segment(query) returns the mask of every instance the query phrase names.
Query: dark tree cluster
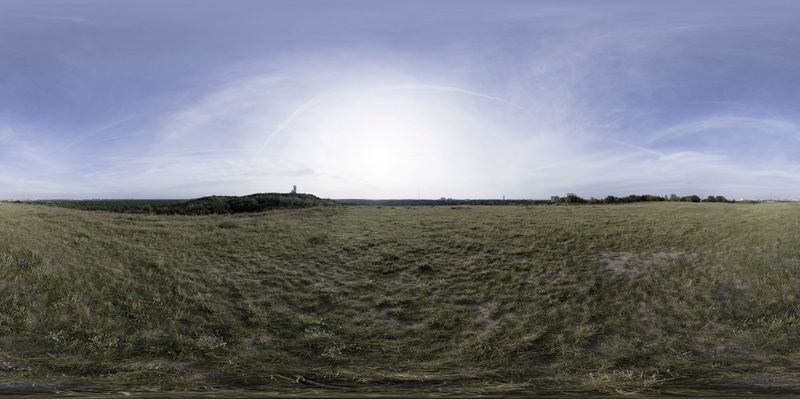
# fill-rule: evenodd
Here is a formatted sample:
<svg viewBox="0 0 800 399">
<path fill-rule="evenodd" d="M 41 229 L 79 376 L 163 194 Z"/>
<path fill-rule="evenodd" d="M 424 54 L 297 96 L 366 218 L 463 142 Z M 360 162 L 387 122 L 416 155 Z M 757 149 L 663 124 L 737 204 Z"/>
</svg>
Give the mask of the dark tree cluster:
<svg viewBox="0 0 800 399">
<path fill-rule="evenodd" d="M 204 197 L 172 205 L 163 209 L 159 213 L 195 215 L 210 214 L 223 214 L 257 212 L 275 209 L 290 208 L 302 208 L 334 204 L 329 200 L 324 200 L 310 194 L 290 194 L 267 193 L 263 194 L 255 194 L 244 196 L 216 196 Z"/>
<path fill-rule="evenodd" d="M 333 201 L 319 198 L 310 194 L 259 193 L 245 196 L 212 196 L 189 200 L 83 200 L 79 201 L 69 200 L 31 201 L 33 203 L 84 210 L 126 213 L 163 214 L 196 215 L 219 214 L 227 214 L 251 212 L 260 212 L 274 209 L 291 208 L 302 208 L 318 206 L 334 205 Z"/>
<path fill-rule="evenodd" d="M 647 194 L 641 195 L 631 195 L 619 197 L 610 195 L 602 199 L 595 198 L 585 199 L 573 193 L 568 193 L 563 197 L 553 196 L 550 202 L 556 204 L 615 204 L 645 202 L 662 202 L 666 201 L 675 202 L 714 202 L 731 203 L 735 201 L 729 200 L 722 196 L 708 196 L 705 200 L 696 195 L 678 197 L 675 193 L 668 196 L 660 196 Z"/>
</svg>

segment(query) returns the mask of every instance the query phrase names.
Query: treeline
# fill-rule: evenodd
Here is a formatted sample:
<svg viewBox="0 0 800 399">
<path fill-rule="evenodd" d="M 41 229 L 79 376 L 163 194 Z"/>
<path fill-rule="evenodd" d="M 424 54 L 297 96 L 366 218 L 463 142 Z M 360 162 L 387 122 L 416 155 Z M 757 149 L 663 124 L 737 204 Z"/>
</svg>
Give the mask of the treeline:
<svg viewBox="0 0 800 399">
<path fill-rule="evenodd" d="M 647 194 L 643 195 L 631 195 L 620 197 L 610 195 L 602 199 L 595 198 L 585 199 L 573 193 L 569 193 L 562 197 L 556 196 L 552 197 L 550 202 L 556 204 L 614 204 L 644 202 L 693 202 L 697 203 L 702 202 L 709 202 L 732 203 L 736 201 L 730 200 L 722 196 L 709 196 L 704 199 L 696 195 L 686 196 L 680 196 L 673 194 L 666 196 L 660 196 Z"/>
<path fill-rule="evenodd" d="M 463 199 L 442 198 L 438 199 L 386 199 L 382 200 L 360 199 L 338 199 L 334 201 L 339 204 L 354 206 L 448 206 L 471 205 L 488 205 L 492 206 L 513 205 L 543 205 L 550 204 L 550 200 L 542 199 L 538 200 L 524 199 Z"/>
<path fill-rule="evenodd" d="M 299 194 L 263 193 L 244 196 L 214 196 L 204 197 L 169 206 L 164 209 L 160 213 L 195 215 L 210 214 L 227 214 L 236 213 L 259 212 L 276 209 L 295 208 L 302 208 L 335 205 L 333 201 L 317 197 L 311 194 Z"/>
<path fill-rule="evenodd" d="M 616 204 L 646 202 L 723 202 L 730 203 L 735 201 L 727 199 L 723 196 L 709 196 L 704 199 L 696 195 L 678 197 L 674 194 L 667 196 L 647 195 L 631 195 L 618 197 L 610 195 L 602 199 L 594 198 L 585 199 L 573 193 L 569 193 L 564 196 L 554 196 L 549 200 L 506 200 L 502 199 L 464 200 L 445 198 L 437 200 L 376 200 L 348 199 L 338 200 L 322 199 L 311 194 L 279 193 L 261 193 L 244 196 L 211 196 L 188 200 L 62 200 L 14 201 L 19 202 L 84 210 L 142 214 L 202 215 L 262 212 L 275 209 L 300 208 L 337 205 L 396 206 L 488 205 L 492 206 L 507 205 L 592 204 Z"/>
<path fill-rule="evenodd" d="M 334 205 L 333 201 L 319 198 L 310 194 L 259 193 L 245 196 L 211 196 L 188 200 L 65 200 L 27 201 L 27 203 L 40 204 L 60 207 L 93 211 L 102 211 L 124 213 L 189 215 L 226 214 L 252 212 L 260 212 L 274 209 L 293 208 L 301 208 Z"/>
</svg>

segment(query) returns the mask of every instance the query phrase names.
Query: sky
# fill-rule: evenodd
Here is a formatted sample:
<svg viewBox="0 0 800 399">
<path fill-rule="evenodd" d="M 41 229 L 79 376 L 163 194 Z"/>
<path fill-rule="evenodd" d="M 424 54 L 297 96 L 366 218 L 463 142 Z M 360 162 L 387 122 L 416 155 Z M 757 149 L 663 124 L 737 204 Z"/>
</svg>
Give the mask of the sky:
<svg viewBox="0 0 800 399">
<path fill-rule="evenodd" d="M 297 190 L 331 198 L 542 198 L 572 192 L 585 197 L 634 194 L 724 195 L 730 198 L 800 199 L 800 2 L 791 0 L 617 1 L 426 1 L 62 0 L 4 0 L 0 2 L 0 198 L 188 198 L 209 195 L 230 195 Z"/>
</svg>

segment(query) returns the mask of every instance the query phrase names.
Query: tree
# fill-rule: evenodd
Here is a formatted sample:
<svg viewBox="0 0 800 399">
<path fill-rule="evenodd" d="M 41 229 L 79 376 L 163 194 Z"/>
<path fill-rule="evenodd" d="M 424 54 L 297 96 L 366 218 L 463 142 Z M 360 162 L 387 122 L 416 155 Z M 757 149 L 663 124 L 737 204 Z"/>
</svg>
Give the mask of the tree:
<svg viewBox="0 0 800 399">
<path fill-rule="evenodd" d="M 574 193 L 567 193 L 565 197 L 564 198 L 564 202 L 568 204 L 586 203 L 587 201 Z"/>
</svg>

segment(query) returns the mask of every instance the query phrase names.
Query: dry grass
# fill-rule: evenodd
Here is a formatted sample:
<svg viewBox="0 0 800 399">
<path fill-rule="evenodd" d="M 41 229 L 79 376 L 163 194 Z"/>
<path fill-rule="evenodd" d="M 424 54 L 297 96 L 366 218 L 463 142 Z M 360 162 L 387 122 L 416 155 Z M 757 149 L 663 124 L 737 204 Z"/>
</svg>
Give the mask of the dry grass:
<svg viewBox="0 0 800 399">
<path fill-rule="evenodd" d="M 0 391 L 20 390 L 33 384 L 50 389 L 150 390 L 197 390 L 230 388 L 394 391 L 408 389 L 454 392 L 492 392 L 565 390 L 620 393 L 674 391 L 679 387 L 726 386 L 770 387 L 764 376 L 781 375 L 781 389 L 800 383 L 797 371 L 800 318 L 800 205 L 791 204 L 713 204 L 651 203 L 614 206 L 331 207 L 228 216 L 158 216 L 99 213 L 0 202 Z"/>
</svg>

